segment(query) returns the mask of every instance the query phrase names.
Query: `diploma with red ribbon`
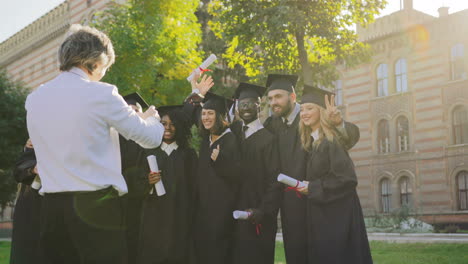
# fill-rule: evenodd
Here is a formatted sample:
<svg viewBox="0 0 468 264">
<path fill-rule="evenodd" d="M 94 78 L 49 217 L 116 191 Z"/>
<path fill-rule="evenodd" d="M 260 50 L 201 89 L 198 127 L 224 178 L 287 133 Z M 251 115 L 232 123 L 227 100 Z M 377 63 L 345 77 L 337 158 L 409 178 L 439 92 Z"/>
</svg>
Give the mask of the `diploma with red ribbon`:
<svg viewBox="0 0 468 264">
<path fill-rule="evenodd" d="M 148 163 L 150 168 L 151 172 L 159 172 L 159 170 L 156 158 L 154 155 L 149 155 L 151 156 L 147 156 Z M 155 184 L 155 186 L 156 192 L 158 196 L 162 196 L 166 194 L 166 192 L 161 179 L 160 181 Z M 151 192 L 152 194 L 152 189 Z"/>
<path fill-rule="evenodd" d="M 195 74 L 198 74 L 203 72 L 210 71 L 208 68 L 217 58 L 216 55 L 212 54 L 195 70 L 195 71 L 191 73 L 189 77 L 186 79 L 190 82 L 191 82 Z"/>
<path fill-rule="evenodd" d="M 277 181 L 287 185 L 290 187 L 287 187 L 285 191 L 287 192 L 290 191 L 295 191 L 297 196 L 300 197 L 301 197 L 301 195 L 299 191 L 299 189 L 306 187 L 307 187 L 307 184 L 303 182 L 288 176 L 284 174 L 279 174 L 277 178 Z"/>
<path fill-rule="evenodd" d="M 237 210 L 233 212 L 233 218 L 237 220 L 248 220 L 252 213 L 250 212 Z M 256 224 L 256 231 L 257 235 L 260 235 L 260 230 L 262 226 L 261 224 Z"/>
</svg>

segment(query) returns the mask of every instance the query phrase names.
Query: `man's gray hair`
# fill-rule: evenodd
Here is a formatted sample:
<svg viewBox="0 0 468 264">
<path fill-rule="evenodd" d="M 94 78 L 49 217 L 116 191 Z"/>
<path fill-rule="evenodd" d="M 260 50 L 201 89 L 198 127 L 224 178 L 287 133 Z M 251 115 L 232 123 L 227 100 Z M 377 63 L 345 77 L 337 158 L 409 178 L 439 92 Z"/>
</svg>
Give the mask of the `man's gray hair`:
<svg viewBox="0 0 468 264">
<path fill-rule="evenodd" d="M 102 32 L 94 28 L 88 26 L 84 26 L 77 24 L 73 24 L 70 29 L 65 40 L 61 45 L 59 51 L 59 59 L 60 65 L 59 69 L 62 71 L 67 71 L 74 67 L 82 66 L 91 72 L 95 71 L 95 64 L 100 62 L 109 68 L 115 61 L 115 56 L 113 46 L 108 36 Z"/>
</svg>

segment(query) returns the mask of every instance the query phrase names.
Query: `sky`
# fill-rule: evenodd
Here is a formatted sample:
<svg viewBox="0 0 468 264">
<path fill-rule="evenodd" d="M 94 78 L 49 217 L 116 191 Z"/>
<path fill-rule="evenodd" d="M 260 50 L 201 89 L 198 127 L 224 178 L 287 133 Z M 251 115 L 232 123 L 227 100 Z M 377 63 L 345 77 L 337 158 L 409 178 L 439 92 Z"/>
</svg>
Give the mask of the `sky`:
<svg viewBox="0 0 468 264">
<path fill-rule="evenodd" d="M 0 0 L 0 43 L 7 39 L 61 3 L 65 0 Z M 438 16 L 437 9 L 442 6 L 446 6 L 450 7 L 449 12 L 453 13 L 464 9 L 468 9 L 468 0 L 414 0 L 414 8 L 418 10 L 434 16 Z M 387 15 L 400 9 L 400 0 L 387 0 L 388 3 L 386 8 L 382 12 L 381 16 Z"/>
</svg>

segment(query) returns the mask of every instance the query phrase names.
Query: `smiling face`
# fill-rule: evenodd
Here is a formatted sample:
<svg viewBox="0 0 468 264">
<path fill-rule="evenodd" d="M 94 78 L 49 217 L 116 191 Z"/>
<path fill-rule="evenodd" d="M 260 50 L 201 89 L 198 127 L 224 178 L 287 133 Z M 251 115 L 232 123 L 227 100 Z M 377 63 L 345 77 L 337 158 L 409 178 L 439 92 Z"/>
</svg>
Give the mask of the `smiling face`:
<svg viewBox="0 0 468 264">
<path fill-rule="evenodd" d="M 239 114 L 240 118 L 244 121 L 245 125 L 250 123 L 258 118 L 259 105 L 259 101 L 258 98 L 245 98 L 240 100 L 239 101 L 238 106 Z"/>
<path fill-rule="evenodd" d="M 201 117 L 202 123 L 203 125 L 206 130 L 210 130 L 214 127 L 216 120 L 216 111 L 211 109 L 202 109 Z"/>
<path fill-rule="evenodd" d="M 167 143 L 165 144 L 170 144 L 174 142 L 175 141 L 176 129 L 174 124 L 170 118 L 169 115 L 164 115 L 161 120 L 161 123 L 164 127 L 163 142 Z"/>
<path fill-rule="evenodd" d="M 300 118 L 304 125 L 311 127 L 313 131 L 314 130 L 320 126 L 320 108 L 318 105 L 311 103 L 303 103 L 305 104 L 301 104 Z"/>
<path fill-rule="evenodd" d="M 272 90 L 268 92 L 268 97 L 270 108 L 273 114 L 278 117 L 287 117 L 291 111 L 293 105 L 295 101 L 295 95 L 294 93 L 290 93 L 287 91 L 279 89 L 275 89 L 277 90 Z"/>
</svg>

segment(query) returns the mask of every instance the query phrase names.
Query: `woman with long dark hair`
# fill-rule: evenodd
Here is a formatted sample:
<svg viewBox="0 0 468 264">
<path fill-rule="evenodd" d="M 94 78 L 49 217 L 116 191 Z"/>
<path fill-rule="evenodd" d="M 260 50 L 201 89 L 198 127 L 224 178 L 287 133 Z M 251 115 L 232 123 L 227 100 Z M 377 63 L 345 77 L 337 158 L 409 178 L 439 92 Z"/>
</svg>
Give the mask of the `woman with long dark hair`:
<svg viewBox="0 0 468 264">
<path fill-rule="evenodd" d="M 325 105 L 329 104 L 327 108 L 333 108 L 334 95 L 328 103 L 328 97 L 330 93 L 319 88 L 307 87 L 304 92 L 301 104 L 299 131 L 303 149 L 307 152 L 306 177 L 307 187 L 298 190 L 307 196 L 307 225 L 304 229 L 308 236 L 307 244 L 308 248 L 307 255 L 308 263 L 347 264 L 370 264 L 372 261 L 360 202 L 356 191 L 357 179 L 353 163 L 345 147 L 341 144 L 325 110 Z"/>
<path fill-rule="evenodd" d="M 207 93 L 201 112 L 201 116 L 199 128 L 202 136 L 202 140 L 199 155 L 198 169 L 196 185 L 196 207 L 194 226 L 194 249 L 197 263 L 210 264 L 227 264 L 232 261 L 231 250 L 234 223 L 232 213 L 235 209 L 236 194 L 241 176 L 239 172 L 240 162 L 239 152 L 236 138 L 229 128 L 229 124 L 226 120 L 227 111 L 234 102 L 212 93 Z"/>
<path fill-rule="evenodd" d="M 161 118 L 161 122 L 165 128 L 162 145 L 156 149 L 146 150 L 142 165 L 149 171 L 146 157 L 155 154 L 160 172 L 153 172 L 148 175 L 148 194 L 143 203 L 138 258 L 137 263 L 144 264 L 183 264 L 188 263 L 191 232 L 193 217 L 194 184 L 197 162 L 197 157 L 195 152 L 189 145 L 191 133 L 185 115 L 181 110 L 182 106 L 167 106 L 158 108 Z M 154 185 L 162 179 L 166 194 L 162 196 L 157 195 Z"/>
</svg>

